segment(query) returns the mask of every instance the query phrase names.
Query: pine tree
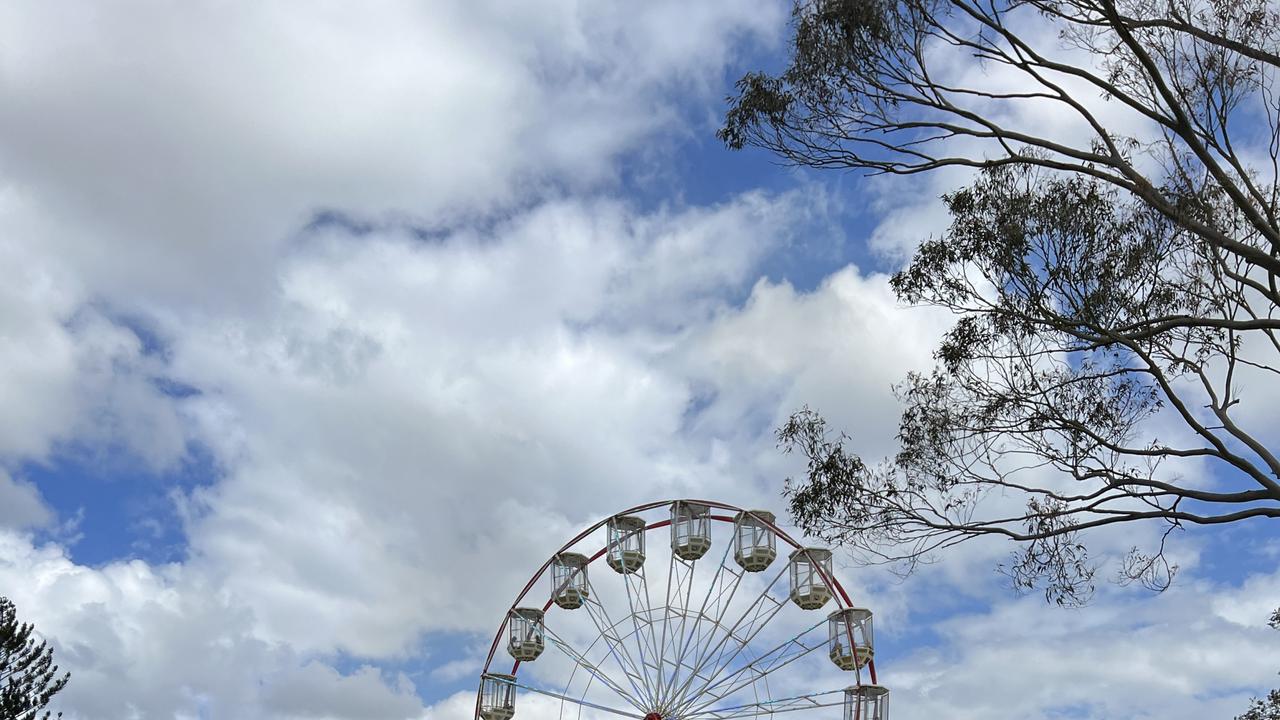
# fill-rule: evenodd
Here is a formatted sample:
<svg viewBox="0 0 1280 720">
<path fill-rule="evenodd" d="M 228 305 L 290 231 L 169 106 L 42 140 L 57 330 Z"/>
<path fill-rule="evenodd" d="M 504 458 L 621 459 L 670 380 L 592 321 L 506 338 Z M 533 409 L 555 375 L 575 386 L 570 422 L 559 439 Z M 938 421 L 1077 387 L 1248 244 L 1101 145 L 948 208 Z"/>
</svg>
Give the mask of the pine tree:
<svg viewBox="0 0 1280 720">
<path fill-rule="evenodd" d="M 0 597 L 0 720 L 47 720 L 52 716 L 48 710 L 41 717 L 38 712 L 46 707 L 54 696 L 66 686 L 70 673 L 58 676 L 58 666 L 52 663 L 53 652 L 46 642 L 33 637 L 33 624 L 18 622 L 15 605 L 8 598 Z"/>
</svg>

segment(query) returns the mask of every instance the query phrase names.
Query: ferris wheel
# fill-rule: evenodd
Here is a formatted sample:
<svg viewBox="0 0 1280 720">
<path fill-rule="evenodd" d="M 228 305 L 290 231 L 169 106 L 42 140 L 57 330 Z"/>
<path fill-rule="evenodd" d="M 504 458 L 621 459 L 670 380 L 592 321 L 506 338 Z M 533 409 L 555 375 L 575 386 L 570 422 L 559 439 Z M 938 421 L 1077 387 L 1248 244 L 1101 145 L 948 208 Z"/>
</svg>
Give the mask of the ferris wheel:
<svg viewBox="0 0 1280 720">
<path fill-rule="evenodd" d="M 706 500 L 675 500 L 637 506 L 594 524 L 561 547 L 533 574 L 500 624 L 483 667 L 476 703 L 476 720 L 512 720 L 520 706 L 522 720 L 605 720 L 619 716 L 641 720 L 731 720 L 787 713 L 796 720 L 830 716 L 833 707 L 843 707 L 844 720 L 887 720 L 887 689 L 877 684 L 871 610 L 855 606 L 832 572 L 831 550 L 802 546 L 778 527 L 773 514 Z M 778 558 L 779 540 L 789 553 L 784 562 Z M 504 646 L 512 665 L 498 654 Z"/>
</svg>

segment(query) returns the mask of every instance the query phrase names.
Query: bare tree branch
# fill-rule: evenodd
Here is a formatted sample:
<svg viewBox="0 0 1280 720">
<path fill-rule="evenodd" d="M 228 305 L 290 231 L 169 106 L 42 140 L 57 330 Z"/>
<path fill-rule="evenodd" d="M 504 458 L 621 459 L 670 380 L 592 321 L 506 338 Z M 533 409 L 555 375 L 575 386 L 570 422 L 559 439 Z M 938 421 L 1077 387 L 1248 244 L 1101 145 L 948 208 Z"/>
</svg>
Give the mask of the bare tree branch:
<svg viewBox="0 0 1280 720">
<path fill-rule="evenodd" d="M 950 309 L 959 320 L 939 345 L 935 372 L 910 376 L 898 389 L 904 408 L 896 456 L 867 466 L 816 412 L 804 408 L 779 430 L 780 445 L 808 459 L 806 477 L 787 481 L 794 516 L 806 530 L 849 546 L 868 562 L 895 562 L 906 573 L 942 550 L 984 535 L 1008 538 L 1020 547 L 1004 570 L 1021 590 L 1041 586 L 1051 601 L 1067 604 L 1086 601 L 1096 569 L 1083 540 L 1088 531 L 1129 521 L 1164 524 L 1155 547 L 1130 551 L 1118 578 L 1161 590 L 1177 570 L 1163 556 L 1170 531 L 1183 526 L 1265 521 L 1280 516 L 1280 461 L 1273 428 L 1246 423 L 1238 408 L 1254 400 L 1248 386 L 1280 372 L 1280 220 L 1280 103 L 1272 87 L 1280 65 L 1280 17 L 1266 0 L 799 0 L 795 7 L 792 63 L 778 76 L 754 72 L 741 79 L 719 135 L 729 147 L 762 146 L 787 163 L 899 176 L 965 166 L 979 171 L 975 182 L 944 197 L 952 222 L 944 236 L 927 240 L 892 284 L 902 301 Z M 964 57 L 1006 68 L 1023 84 L 985 84 L 976 76 L 952 71 Z M 1079 119 L 1081 137 L 1048 135 L 1030 107 Z M 1219 467 L 1214 481 L 1188 482 L 1165 465 L 1195 459 Z M 1138 118 L 1138 131 L 1125 134 L 1102 120 L 1106 102 Z M 1151 420 L 1158 415 L 1178 420 L 1181 438 L 1156 438 Z"/>
</svg>

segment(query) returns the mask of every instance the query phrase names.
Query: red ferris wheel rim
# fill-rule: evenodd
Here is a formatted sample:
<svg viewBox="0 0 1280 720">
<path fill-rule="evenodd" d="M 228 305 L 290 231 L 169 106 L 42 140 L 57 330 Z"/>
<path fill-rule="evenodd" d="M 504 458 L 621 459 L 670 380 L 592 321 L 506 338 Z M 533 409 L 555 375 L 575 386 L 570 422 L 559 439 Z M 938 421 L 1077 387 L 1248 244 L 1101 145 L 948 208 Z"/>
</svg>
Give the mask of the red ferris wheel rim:
<svg viewBox="0 0 1280 720">
<path fill-rule="evenodd" d="M 610 515 L 593 524 L 556 550 L 533 575 L 513 601 L 509 609 L 516 608 L 544 574 L 558 555 L 568 550 L 605 525 L 614 517 L 644 512 L 680 502 L 705 506 L 711 508 L 751 514 L 753 518 L 763 523 L 779 537 L 795 549 L 804 549 L 802 545 L 774 523 L 754 514 L 749 510 L 723 502 L 684 498 L 677 498 L 642 504 Z M 819 566 L 815 566 L 827 587 L 835 591 L 833 595 L 839 609 L 853 607 L 852 601 L 833 572 L 829 575 Z M 494 657 L 501 642 L 508 619 L 508 614 L 500 621 L 481 673 L 488 673 Z M 645 532 L 669 526 L 672 522 L 668 519 L 646 524 Z M 735 517 L 711 514 L 708 519 L 724 522 L 734 522 Z M 607 546 L 588 557 L 588 563 L 593 562 L 606 552 Z M 872 682 L 876 682 L 874 659 L 867 663 Z M 517 673 L 520 663 L 516 660 L 511 671 L 512 676 Z M 547 612 L 553 603 L 549 598 L 543 608 Z"/>
</svg>

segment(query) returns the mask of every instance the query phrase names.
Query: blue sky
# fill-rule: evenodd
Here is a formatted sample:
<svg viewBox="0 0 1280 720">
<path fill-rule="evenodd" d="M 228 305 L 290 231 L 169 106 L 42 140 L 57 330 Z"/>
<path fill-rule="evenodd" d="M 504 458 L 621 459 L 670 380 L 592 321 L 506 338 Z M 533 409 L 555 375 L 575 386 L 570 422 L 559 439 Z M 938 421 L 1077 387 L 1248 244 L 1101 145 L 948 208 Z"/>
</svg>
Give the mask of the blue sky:
<svg viewBox="0 0 1280 720">
<path fill-rule="evenodd" d="M 70 718 L 466 718 L 487 641 L 524 578 L 561 542 L 603 516 L 655 498 L 700 496 L 782 512 L 781 480 L 797 468 L 774 448 L 773 427 L 806 402 L 826 412 L 871 457 L 892 453 L 897 407 L 889 387 L 911 369 L 925 369 L 948 316 L 898 304 L 886 282 L 914 244 L 946 222 L 936 197 L 963 177 L 888 180 L 780 167 L 761 151 L 727 152 L 713 136 L 735 77 L 783 59 L 787 6 L 726 2 L 619 5 L 388 2 L 375 7 L 127 2 L 108 10 L 18 1 L 0 11 L 0 266 L 8 270 L 0 294 L 0 590 L 46 633 L 74 677 L 58 706 Z M 878 613 L 882 679 L 894 689 L 894 717 L 1230 717 L 1274 681 L 1280 658 L 1265 616 L 1280 600 L 1280 555 L 1265 522 L 1178 536 L 1179 584 L 1163 595 L 1103 584 L 1093 607 L 1067 612 L 1012 593 L 994 567 L 1009 550 L 997 544 L 967 546 L 903 583 L 882 569 L 840 568 Z M 1154 528 L 1099 536 L 1098 551 L 1114 556 Z"/>
</svg>

